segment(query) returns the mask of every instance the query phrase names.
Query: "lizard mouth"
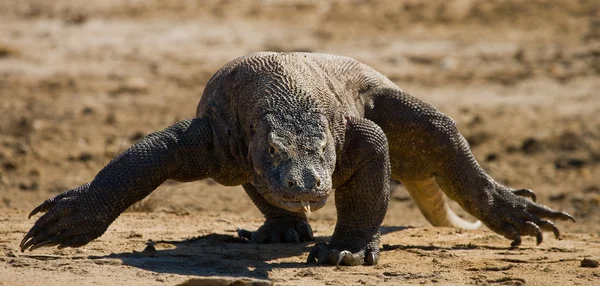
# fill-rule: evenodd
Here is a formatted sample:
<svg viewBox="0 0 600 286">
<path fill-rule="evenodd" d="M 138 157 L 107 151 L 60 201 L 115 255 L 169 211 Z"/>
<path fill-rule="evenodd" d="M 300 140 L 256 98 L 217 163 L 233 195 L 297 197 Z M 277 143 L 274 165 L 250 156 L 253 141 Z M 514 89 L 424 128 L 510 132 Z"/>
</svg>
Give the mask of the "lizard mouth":
<svg viewBox="0 0 600 286">
<path fill-rule="evenodd" d="M 314 201 L 309 200 L 297 201 L 280 201 L 278 206 L 287 210 L 295 212 L 304 212 L 309 214 L 313 211 L 320 209 L 327 203 L 327 199 L 320 200 Z"/>
<path fill-rule="evenodd" d="M 293 200 L 285 199 L 278 196 L 270 192 L 266 193 L 263 193 L 263 197 L 270 203 L 275 206 L 282 208 L 289 211 L 301 213 L 301 212 L 310 213 L 311 211 L 315 211 L 322 208 L 326 203 L 328 199 L 328 196 L 322 197 L 321 196 L 314 198 L 305 198 Z"/>
</svg>

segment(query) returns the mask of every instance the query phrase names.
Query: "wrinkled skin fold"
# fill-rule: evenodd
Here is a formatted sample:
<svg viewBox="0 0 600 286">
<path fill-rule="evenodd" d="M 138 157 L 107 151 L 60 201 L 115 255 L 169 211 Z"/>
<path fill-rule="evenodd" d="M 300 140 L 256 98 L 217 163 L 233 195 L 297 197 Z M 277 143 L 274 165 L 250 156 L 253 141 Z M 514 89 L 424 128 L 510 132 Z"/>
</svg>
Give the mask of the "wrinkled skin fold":
<svg viewBox="0 0 600 286">
<path fill-rule="evenodd" d="M 112 222 L 131 205 L 147 196 L 167 179 L 185 182 L 211 178 L 224 185 L 241 185 L 266 218 L 265 224 L 256 231 L 238 230 L 239 236 L 255 243 L 296 243 L 315 240 L 306 214 L 324 206 L 330 196 L 334 192 L 338 219 L 330 242 L 316 244 L 307 257 L 309 263 L 341 265 L 373 265 L 379 261 L 380 227 L 387 211 L 390 178 L 404 183 L 420 210 L 433 225 L 477 228 L 481 222 L 467 222 L 455 215 L 447 204 L 447 198 L 452 199 L 493 231 L 512 241 L 511 246 L 516 248 L 525 236 L 535 236 L 539 245 L 543 239 L 542 231 L 552 231 L 557 239 L 561 233 L 552 220 L 575 220 L 569 215 L 535 202 L 535 194 L 530 189 L 515 189 L 499 184 L 479 166 L 453 120 L 428 103 L 408 94 L 375 70 L 350 58 L 321 54 L 297 53 L 256 53 L 233 60 L 217 71 L 207 85 L 197 109 L 196 118 L 181 121 L 145 137 L 114 159 L 89 182 L 45 201 L 31 212 L 30 217 L 43 212 L 22 240 L 21 251 L 47 246 L 80 247 L 101 236 Z"/>
</svg>

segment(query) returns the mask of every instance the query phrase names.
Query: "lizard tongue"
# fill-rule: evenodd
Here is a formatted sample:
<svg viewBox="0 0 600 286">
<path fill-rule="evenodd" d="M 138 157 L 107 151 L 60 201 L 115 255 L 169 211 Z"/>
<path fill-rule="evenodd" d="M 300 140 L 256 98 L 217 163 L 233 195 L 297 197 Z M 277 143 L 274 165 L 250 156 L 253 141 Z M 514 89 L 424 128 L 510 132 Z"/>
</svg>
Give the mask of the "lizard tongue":
<svg viewBox="0 0 600 286">
<path fill-rule="evenodd" d="M 309 202 L 307 201 L 301 201 L 301 203 L 305 212 L 307 212 L 309 214 L 311 213 L 310 206 Z"/>
</svg>

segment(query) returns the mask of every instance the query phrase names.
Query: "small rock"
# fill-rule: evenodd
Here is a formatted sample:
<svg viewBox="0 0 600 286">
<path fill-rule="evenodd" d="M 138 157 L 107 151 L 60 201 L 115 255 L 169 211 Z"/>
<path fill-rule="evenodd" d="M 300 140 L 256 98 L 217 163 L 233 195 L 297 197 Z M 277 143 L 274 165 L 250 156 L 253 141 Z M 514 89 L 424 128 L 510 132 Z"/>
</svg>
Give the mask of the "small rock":
<svg viewBox="0 0 600 286">
<path fill-rule="evenodd" d="M 480 131 L 482 132 L 476 132 L 465 137 L 470 146 L 473 148 L 487 141 L 490 137 L 490 135 L 486 132 Z"/>
<path fill-rule="evenodd" d="M 506 148 L 506 152 L 509 153 L 515 153 L 519 151 L 519 147 L 514 145 L 510 145 Z"/>
<path fill-rule="evenodd" d="M 19 188 L 24 191 L 35 191 L 39 189 L 39 184 L 37 181 L 33 181 L 28 184 L 23 182 L 19 184 Z"/>
<path fill-rule="evenodd" d="M 91 161 L 94 157 L 91 153 L 87 152 L 82 152 L 77 158 L 78 161 L 85 162 Z"/>
<path fill-rule="evenodd" d="M 576 158 L 560 158 L 555 161 L 555 168 L 558 169 L 578 169 L 584 167 L 587 163 L 584 159 Z"/>
<path fill-rule="evenodd" d="M 312 277 L 316 275 L 316 273 L 311 269 L 306 269 L 298 272 L 295 276 L 300 277 Z"/>
<path fill-rule="evenodd" d="M 53 193 L 61 193 L 69 190 L 70 188 L 66 186 L 56 184 L 58 185 L 54 185 L 48 188 L 48 192 Z"/>
<path fill-rule="evenodd" d="M 11 161 L 6 161 L 8 162 L 4 162 L 2 166 L 5 171 L 13 171 L 17 169 L 18 167 L 16 163 Z"/>
<path fill-rule="evenodd" d="M 564 193 L 560 193 L 558 194 L 550 195 L 549 198 L 550 201 L 561 201 L 565 199 L 566 198 L 566 194 Z"/>
<path fill-rule="evenodd" d="M 113 125 L 118 122 L 118 120 L 117 116 L 114 112 L 110 112 L 107 116 L 105 122 L 110 125 Z"/>
<path fill-rule="evenodd" d="M 485 160 L 485 161 L 490 162 L 496 161 L 498 157 L 499 156 L 495 153 L 490 153 L 486 155 Z"/>
<path fill-rule="evenodd" d="M 583 143 L 582 139 L 576 134 L 572 132 L 566 132 L 562 134 L 561 134 L 559 138 L 558 139 L 558 144 L 560 149 L 567 151 L 574 151 L 582 147 Z"/>
<path fill-rule="evenodd" d="M 93 154 L 92 154 L 88 152 L 83 152 L 76 156 L 71 155 L 66 158 L 70 161 L 74 161 L 87 162 L 93 160 L 94 157 Z"/>
<path fill-rule="evenodd" d="M 73 14 L 69 14 L 65 19 L 65 24 L 72 25 L 81 25 L 88 21 L 88 16 L 80 13 L 75 13 Z"/>
<path fill-rule="evenodd" d="M 471 118 L 467 124 L 467 125 L 471 127 L 482 124 L 484 121 L 483 117 L 481 117 L 478 113 Z"/>
<path fill-rule="evenodd" d="M 524 153 L 529 154 L 539 153 L 543 148 L 544 147 L 542 142 L 534 138 L 526 138 L 528 139 L 524 140 L 521 146 L 521 149 Z"/>
<path fill-rule="evenodd" d="M 526 62 L 527 57 L 526 56 L 524 49 L 522 47 L 518 47 L 514 54 L 514 59 L 521 63 Z"/>
<path fill-rule="evenodd" d="M 592 268 L 598 268 L 599 264 L 599 262 L 598 261 L 587 258 L 584 258 L 581 262 L 581 267 Z"/>
<path fill-rule="evenodd" d="M 138 141 L 140 140 L 146 136 L 146 133 L 140 131 L 136 131 L 135 133 L 130 136 L 130 140 L 133 141 Z"/>
<path fill-rule="evenodd" d="M 30 151 L 30 149 L 28 145 L 24 143 L 20 142 L 16 142 L 14 146 L 15 153 L 19 155 L 27 155 Z"/>
<path fill-rule="evenodd" d="M 96 113 L 95 109 L 91 107 L 86 107 L 82 109 L 82 115 L 86 116 L 87 115 L 92 115 Z"/>
<path fill-rule="evenodd" d="M 136 238 L 142 238 L 143 236 L 142 234 L 134 232 L 132 232 L 125 238 L 129 239 Z"/>
<path fill-rule="evenodd" d="M 31 125 L 33 130 L 38 131 L 45 127 L 46 125 L 46 124 L 43 120 L 34 119 Z"/>
<path fill-rule="evenodd" d="M 596 193 L 600 194 L 600 186 L 594 185 L 587 187 L 582 191 L 585 193 Z"/>
<path fill-rule="evenodd" d="M 12 202 L 10 198 L 3 197 L 2 200 L 3 203 L 6 208 L 10 208 L 11 206 L 11 202 Z"/>
<path fill-rule="evenodd" d="M 39 169 L 35 168 L 29 171 L 29 175 L 33 177 L 40 177 L 41 175 L 41 173 Z"/>
<path fill-rule="evenodd" d="M 0 58 L 6 58 L 18 54 L 18 51 L 14 48 L 2 43 L 0 43 Z"/>
</svg>

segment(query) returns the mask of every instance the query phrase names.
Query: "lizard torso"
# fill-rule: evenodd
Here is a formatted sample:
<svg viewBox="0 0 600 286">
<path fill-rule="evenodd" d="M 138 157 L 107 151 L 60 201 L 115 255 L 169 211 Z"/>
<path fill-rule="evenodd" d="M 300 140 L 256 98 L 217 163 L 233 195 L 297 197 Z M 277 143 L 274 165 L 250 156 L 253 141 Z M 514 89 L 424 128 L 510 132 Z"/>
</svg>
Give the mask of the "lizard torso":
<svg viewBox="0 0 600 286">
<path fill-rule="evenodd" d="M 223 185 L 238 185 L 247 181 L 252 175 L 249 166 L 251 161 L 248 155 L 248 146 L 252 136 L 253 125 L 261 117 L 268 113 L 280 113 L 286 109 L 314 111 L 326 115 L 336 140 L 340 138 L 343 127 L 335 126 L 343 123 L 346 117 L 364 117 L 365 105 L 372 104 L 369 97 L 373 89 L 384 87 L 398 87 L 383 75 L 364 64 L 351 58 L 325 54 L 299 53 L 277 53 L 264 52 L 247 55 L 232 61 L 216 72 L 207 84 L 197 109 L 197 118 L 207 116 L 213 124 L 217 144 L 229 152 L 220 155 L 222 159 L 242 167 L 231 169 L 220 178 L 212 178 Z"/>
</svg>

